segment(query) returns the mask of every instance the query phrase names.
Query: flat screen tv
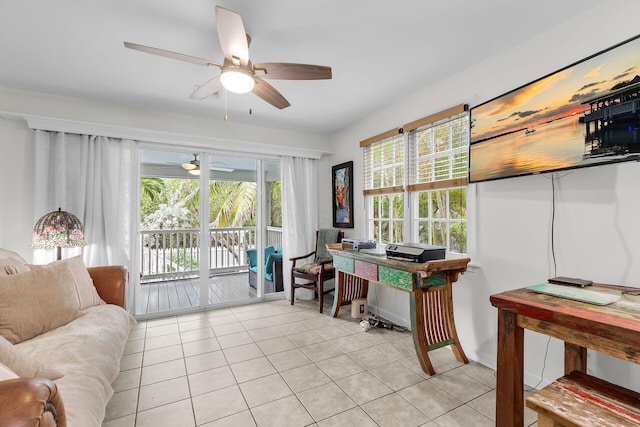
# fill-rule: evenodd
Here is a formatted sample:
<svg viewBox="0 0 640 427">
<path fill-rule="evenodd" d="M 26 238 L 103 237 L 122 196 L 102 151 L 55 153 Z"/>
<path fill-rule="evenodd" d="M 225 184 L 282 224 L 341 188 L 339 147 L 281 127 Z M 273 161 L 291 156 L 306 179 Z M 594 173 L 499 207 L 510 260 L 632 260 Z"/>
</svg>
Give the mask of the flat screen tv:
<svg viewBox="0 0 640 427">
<path fill-rule="evenodd" d="M 632 38 L 514 90 L 471 108 L 470 117 L 469 182 L 476 182 L 625 161 L 640 160 L 640 35 Z"/>
</svg>

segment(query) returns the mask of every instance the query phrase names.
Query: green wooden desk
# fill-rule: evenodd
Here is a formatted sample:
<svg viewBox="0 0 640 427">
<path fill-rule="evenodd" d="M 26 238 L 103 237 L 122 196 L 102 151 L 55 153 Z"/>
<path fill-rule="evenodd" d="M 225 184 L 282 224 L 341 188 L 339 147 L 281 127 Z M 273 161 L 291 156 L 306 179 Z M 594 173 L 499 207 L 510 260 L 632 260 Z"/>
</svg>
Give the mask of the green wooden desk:
<svg viewBox="0 0 640 427">
<path fill-rule="evenodd" d="M 327 247 L 333 258 L 333 263 L 336 270 L 336 289 L 332 311 L 332 316 L 336 317 L 342 305 L 350 304 L 352 300 L 367 297 L 369 280 L 398 290 L 410 293 L 411 326 L 416 353 L 424 372 L 434 376 L 435 372 L 428 355 L 428 351 L 450 345 L 457 360 L 468 363 L 458 338 L 455 326 L 452 296 L 452 284 L 458 279 L 458 275 L 466 271 L 469 258 L 452 259 L 427 262 L 422 264 L 388 259 L 384 256 L 378 256 L 339 248 L 340 243 Z"/>
</svg>

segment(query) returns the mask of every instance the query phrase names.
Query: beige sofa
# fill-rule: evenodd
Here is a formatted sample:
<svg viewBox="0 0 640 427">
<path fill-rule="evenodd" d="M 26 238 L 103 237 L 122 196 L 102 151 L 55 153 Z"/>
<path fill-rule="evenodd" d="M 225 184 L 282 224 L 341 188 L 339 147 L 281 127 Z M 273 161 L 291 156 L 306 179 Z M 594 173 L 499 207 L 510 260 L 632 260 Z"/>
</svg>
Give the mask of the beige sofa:
<svg viewBox="0 0 640 427">
<path fill-rule="evenodd" d="M 119 365 L 130 330 L 135 321 L 123 308 L 127 273 L 125 268 L 117 266 L 86 268 L 79 257 L 53 263 L 48 266 L 29 266 L 18 254 L 0 249 L 0 421 L 0 425 L 45 425 L 80 427 L 100 426 L 104 418 L 106 406 L 113 394 L 112 384 L 119 372 Z"/>
</svg>

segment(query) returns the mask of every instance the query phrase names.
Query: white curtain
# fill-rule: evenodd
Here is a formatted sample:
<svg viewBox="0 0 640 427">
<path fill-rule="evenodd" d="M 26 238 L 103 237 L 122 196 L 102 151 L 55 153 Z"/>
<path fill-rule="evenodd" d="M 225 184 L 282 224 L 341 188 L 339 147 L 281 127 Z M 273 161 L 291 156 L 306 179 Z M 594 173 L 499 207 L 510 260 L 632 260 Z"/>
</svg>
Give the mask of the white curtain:
<svg viewBox="0 0 640 427">
<path fill-rule="evenodd" d="M 283 273 L 285 298 L 290 299 L 291 265 L 289 258 L 303 255 L 311 252 L 315 249 L 316 233 L 318 225 L 318 198 L 317 183 L 318 161 L 313 159 L 284 156 L 282 160 L 282 169 L 283 231 Z M 296 299 L 314 299 L 314 293 L 308 289 L 297 288 L 296 293 Z"/>
<path fill-rule="evenodd" d="M 35 183 L 34 224 L 40 216 L 59 208 L 76 215 L 84 225 L 87 245 L 83 251 L 83 258 L 87 266 L 110 265 L 121 265 L 130 266 L 134 240 L 131 234 L 131 215 L 135 194 L 132 163 L 137 155 L 137 142 L 132 140 L 37 130 L 35 141 L 35 159 L 34 163 Z"/>
</svg>

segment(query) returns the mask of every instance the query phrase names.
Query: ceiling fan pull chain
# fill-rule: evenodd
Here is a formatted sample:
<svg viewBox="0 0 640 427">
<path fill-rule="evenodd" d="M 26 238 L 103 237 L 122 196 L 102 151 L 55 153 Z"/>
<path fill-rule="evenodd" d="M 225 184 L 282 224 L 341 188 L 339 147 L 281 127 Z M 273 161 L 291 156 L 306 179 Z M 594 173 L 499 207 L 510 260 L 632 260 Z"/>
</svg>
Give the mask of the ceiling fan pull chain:
<svg viewBox="0 0 640 427">
<path fill-rule="evenodd" d="M 225 89 L 223 89 L 224 95 L 224 121 L 226 121 L 228 120 L 227 109 L 227 90 Z"/>
</svg>

